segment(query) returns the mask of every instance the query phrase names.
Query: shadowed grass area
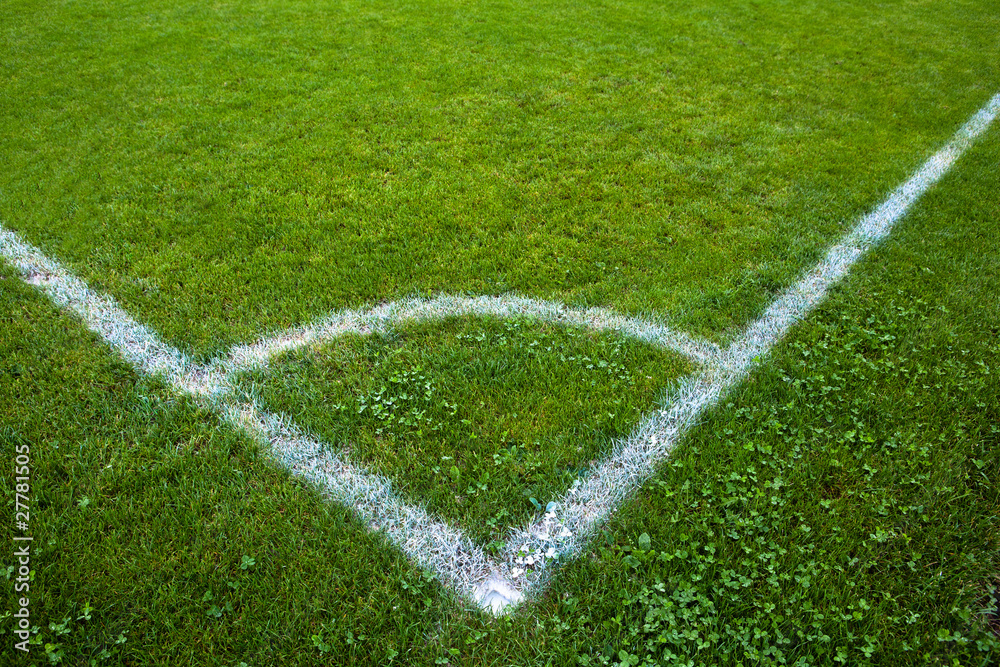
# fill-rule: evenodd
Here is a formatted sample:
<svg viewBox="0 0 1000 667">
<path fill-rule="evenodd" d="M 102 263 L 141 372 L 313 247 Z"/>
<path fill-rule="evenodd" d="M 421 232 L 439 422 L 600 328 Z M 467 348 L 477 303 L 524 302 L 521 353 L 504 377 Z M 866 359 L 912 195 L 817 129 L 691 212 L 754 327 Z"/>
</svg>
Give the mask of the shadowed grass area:
<svg viewBox="0 0 1000 667">
<path fill-rule="evenodd" d="M 999 86 L 1000 19 L 990 2 L 785 3 L 671 2 L 416 2 L 282 1 L 195 3 L 85 0 L 71 3 L 6 2 L 0 34 L 0 156 L 0 219 L 61 260 L 175 344 L 205 354 L 338 308 L 415 294 L 508 292 L 663 315 L 689 331 L 717 337 L 752 316 L 841 230 L 885 196 Z"/>
<path fill-rule="evenodd" d="M 404 326 L 385 336 L 352 336 L 321 346 L 291 353 L 236 381 L 266 409 L 283 413 L 371 471 L 388 475 L 408 500 L 422 503 L 485 544 L 504 537 L 506 527 L 524 524 L 549 501 L 559 499 L 595 460 L 609 452 L 612 440 L 628 435 L 666 387 L 692 367 L 678 355 L 617 336 L 527 321 L 460 318 L 441 323 Z"/>
</svg>

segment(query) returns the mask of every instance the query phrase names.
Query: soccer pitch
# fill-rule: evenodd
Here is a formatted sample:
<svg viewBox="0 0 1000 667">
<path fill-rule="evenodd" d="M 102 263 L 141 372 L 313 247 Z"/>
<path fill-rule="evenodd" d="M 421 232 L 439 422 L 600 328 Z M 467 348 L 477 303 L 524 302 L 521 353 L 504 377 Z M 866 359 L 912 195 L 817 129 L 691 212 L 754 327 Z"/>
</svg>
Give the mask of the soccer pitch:
<svg viewBox="0 0 1000 667">
<path fill-rule="evenodd" d="M 16 477 L 3 480 L 11 512 L 10 544 L 31 535 L 31 604 L 18 602 L 14 565 L 4 655 L 26 663 L 195 664 L 668 664 L 989 663 L 997 659 L 998 310 L 996 169 L 1000 20 L 986 3 L 731 7 L 725 4 L 274 4 L 196 6 L 143 2 L 5 6 L 0 202 L 4 447 L 13 465 L 30 449 L 31 520 L 14 526 Z M 19 608 L 31 611 L 25 652 L 16 650 Z"/>
</svg>

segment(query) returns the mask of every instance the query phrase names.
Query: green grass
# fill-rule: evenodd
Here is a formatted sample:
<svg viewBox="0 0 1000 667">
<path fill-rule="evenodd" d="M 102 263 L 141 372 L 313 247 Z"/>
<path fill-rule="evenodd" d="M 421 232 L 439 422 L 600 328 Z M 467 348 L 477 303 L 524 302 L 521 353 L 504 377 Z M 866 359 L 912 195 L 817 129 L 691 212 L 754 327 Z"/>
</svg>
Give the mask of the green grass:
<svg viewBox="0 0 1000 667">
<path fill-rule="evenodd" d="M 616 336 L 523 321 L 462 318 L 439 324 L 409 325 L 384 336 L 352 336 L 324 346 L 297 351 L 236 382 L 264 408 L 285 414 L 373 472 L 387 475 L 410 502 L 421 503 L 484 544 L 505 538 L 508 527 L 523 525 L 551 501 L 562 497 L 574 481 L 586 475 L 591 464 L 609 452 L 612 440 L 628 436 L 645 412 L 653 408 L 664 387 L 692 367 L 677 355 Z"/>
<path fill-rule="evenodd" d="M 846 226 L 903 179 L 999 86 L 1000 18 L 989 1 L 867 3 L 597 2 L 294 2 L 184 3 L 158 1 L 34 3 L 5 1 L 0 35 L 0 156 L 0 217 L 183 348 L 203 355 L 344 306 L 415 294 L 515 292 L 666 316 L 687 330 L 718 338 L 756 313 Z"/>
<path fill-rule="evenodd" d="M 268 464 L 252 444 L 188 402 L 135 375 L 74 322 L 3 270 L 0 409 L 6 457 L 17 442 L 32 446 L 34 484 L 33 617 L 38 628 L 35 664 L 45 664 L 44 643 L 67 664 L 269 664 L 385 664 L 393 654 L 397 664 L 610 664 L 662 659 L 665 649 L 704 664 L 835 664 L 839 654 L 850 664 L 993 664 L 1000 653 L 997 607 L 1000 499 L 998 443 L 1000 392 L 1000 258 L 982 245 L 997 232 L 999 200 L 993 178 L 1000 142 L 995 129 L 815 314 L 776 349 L 773 359 L 717 408 L 578 559 L 561 567 L 546 594 L 511 617 L 492 621 L 454 597 L 339 508 Z M 9 616 L 3 619 L 4 642 L 11 641 Z M 0 481 L 9 504 L 12 478 Z M 243 571 L 244 555 L 256 562 Z"/>
<path fill-rule="evenodd" d="M 331 4 L 25 3 L 0 0 L 0 221 L 65 263 L 167 339 L 202 356 L 338 307 L 435 292 L 518 293 L 659 315 L 686 330 L 721 340 L 755 314 L 847 225 L 881 199 L 1000 87 L 998 17 L 991 2 L 761 3 Z M 646 665 L 990 665 L 1000 662 L 1000 261 L 999 128 L 993 127 L 807 321 L 693 430 L 577 558 L 558 565 L 548 589 L 510 616 L 494 620 L 453 595 L 345 509 L 269 462 L 265 451 L 202 408 L 132 370 L 81 326 L 0 264 L 0 451 L 11 462 L 17 445 L 31 450 L 31 655 L 13 652 L 14 561 L 0 558 L 7 584 L 0 609 L 0 664 L 133 665 Z M 281 358 L 244 385 L 335 445 L 354 434 L 353 455 L 487 542 L 535 510 L 524 491 L 543 503 L 630 424 L 686 366 L 645 346 L 530 322 L 461 319 L 406 327 L 383 337 L 349 338 Z M 423 422 L 412 425 L 370 400 L 417 380 L 433 389 Z M 12 521 L 15 481 L 9 471 L 0 485 Z M 580 365 L 580 356 L 617 365 L 618 375 Z M 488 490 L 467 490 L 489 470 Z"/>
<path fill-rule="evenodd" d="M 744 659 L 750 664 L 790 664 L 803 657 L 809 664 L 993 664 L 999 659 L 1000 476 L 1000 337 L 1000 256 L 983 252 L 982 239 L 996 230 L 1000 199 L 990 184 L 1000 150 L 996 131 L 901 228 L 777 353 L 774 366 L 757 373 L 699 428 L 630 507 L 621 513 L 594 548 L 596 559 L 582 558 L 564 572 L 551 598 L 585 585 L 616 591 L 597 602 L 589 597 L 585 607 L 596 625 L 611 618 L 605 641 L 616 650 L 644 657 L 668 651 L 710 664 Z"/>
</svg>

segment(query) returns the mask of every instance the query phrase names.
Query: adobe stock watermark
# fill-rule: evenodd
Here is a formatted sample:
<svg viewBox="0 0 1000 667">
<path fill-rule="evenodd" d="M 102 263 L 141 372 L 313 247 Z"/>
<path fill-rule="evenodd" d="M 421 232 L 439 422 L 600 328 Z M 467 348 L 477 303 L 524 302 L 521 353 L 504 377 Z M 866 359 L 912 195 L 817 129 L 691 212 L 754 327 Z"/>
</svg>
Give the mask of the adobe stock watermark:
<svg viewBox="0 0 1000 667">
<path fill-rule="evenodd" d="M 33 538 L 28 533 L 30 525 L 30 447 L 26 442 L 15 446 L 15 528 L 22 534 L 13 536 L 14 546 L 14 564 L 16 572 L 14 592 L 22 595 L 17 598 L 14 616 L 15 649 L 28 652 L 31 625 L 29 604 L 30 580 L 30 544 Z"/>
</svg>

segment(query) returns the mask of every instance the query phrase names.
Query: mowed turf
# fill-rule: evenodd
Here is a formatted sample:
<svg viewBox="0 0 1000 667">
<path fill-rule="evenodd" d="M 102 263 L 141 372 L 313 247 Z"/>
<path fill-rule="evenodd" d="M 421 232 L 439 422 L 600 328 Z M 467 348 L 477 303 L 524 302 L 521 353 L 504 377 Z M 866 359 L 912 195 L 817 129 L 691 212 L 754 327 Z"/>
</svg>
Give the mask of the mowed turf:
<svg viewBox="0 0 1000 667">
<path fill-rule="evenodd" d="M 248 439 L 220 425 L 211 414 L 134 374 L 71 317 L 60 312 L 6 269 L 0 271 L 0 415 L 4 456 L 26 442 L 32 455 L 32 658 L 36 665 L 61 657 L 63 664 L 154 665 L 192 664 L 647 665 L 679 662 L 709 665 L 989 665 L 1000 660 L 998 572 L 1000 568 L 1000 413 L 1000 256 L 988 249 L 998 231 L 1000 138 L 995 127 L 853 273 L 820 310 L 778 346 L 769 362 L 714 410 L 579 557 L 557 569 L 550 589 L 509 617 L 492 619 L 412 566 L 397 550 L 288 474 L 275 470 Z M 2 616 L 3 657 L 12 663 L 14 591 L 8 586 Z M 14 477 L 4 475 L 0 488 L 10 508 Z"/>
<path fill-rule="evenodd" d="M 129 312 L 187 351 L 205 354 L 338 308 L 414 294 L 509 292 L 664 315 L 688 331 L 716 337 L 743 323 L 820 254 L 827 243 L 920 164 L 999 85 L 1000 19 L 992 2 L 787 3 L 671 2 L 293 2 L 185 3 L 150 0 L 122 3 L 4 2 L 0 39 L 0 219 L 118 300 Z"/>
<path fill-rule="evenodd" d="M 283 414 L 371 472 L 386 475 L 410 503 L 426 504 L 429 509 L 486 545 L 502 543 L 510 526 L 521 527 L 588 474 L 591 465 L 608 454 L 615 439 L 626 437 L 680 375 L 692 371 L 692 365 L 678 355 L 614 335 L 523 320 L 502 320 L 461 318 L 439 323 L 402 326 L 385 335 L 354 336 L 292 353 L 234 382 L 241 394 L 265 409 Z"/>
<path fill-rule="evenodd" d="M 0 221 L 69 266 L 171 342 L 202 357 L 338 307 L 438 292 L 522 293 L 663 316 L 684 330 L 724 340 L 824 251 L 829 241 L 893 189 L 999 88 L 997 15 L 990 3 L 675 4 L 131 4 L 2 2 L 0 28 Z M 8 584 L 0 616 L 0 664 L 745 665 L 986 665 L 1000 663 L 1000 383 L 1000 260 L 994 241 L 1000 231 L 1000 130 L 994 127 L 747 381 L 713 409 L 581 553 L 556 567 L 548 589 L 499 620 L 457 597 L 343 508 L 270 463 L 266 451 L 204 409 L 129 368 L 99 340 L 0 264 L 0 449 L 11 463 L 17 445 L 31 450 L 31 655 L 14 654 L 15 561 L 0 560 Z M 407 327 L 381 338 L 350 338 L 278 359 L 266 372 L 245 378 L 250 392 L 340 446 L 352 435 L 357 455 L 487 543 L 566 485 L 686 367 L 674 357 L 616 339 L 527 322 L 466 319 Z M 428 384 L 442 402 L 412 419 L 388 406 Z M 7 474 L 0 487 L 13 521 L 14 477 Z M 458 516 L 479 502 L 481 526 Z"/>
</svg>

